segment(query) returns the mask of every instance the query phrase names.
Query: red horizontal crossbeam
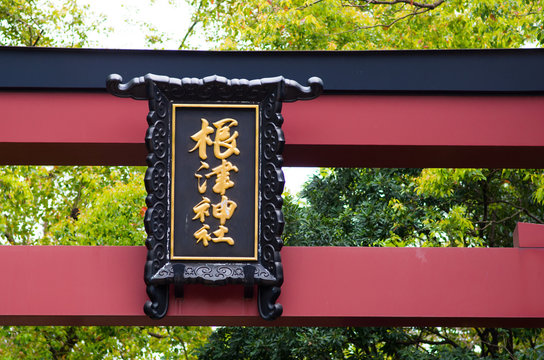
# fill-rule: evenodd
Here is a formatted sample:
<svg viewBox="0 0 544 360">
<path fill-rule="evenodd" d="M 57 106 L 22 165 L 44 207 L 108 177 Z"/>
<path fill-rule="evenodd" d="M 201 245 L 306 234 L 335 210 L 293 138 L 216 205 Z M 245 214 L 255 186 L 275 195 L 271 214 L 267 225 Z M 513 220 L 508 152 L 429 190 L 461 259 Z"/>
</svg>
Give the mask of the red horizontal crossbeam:
<svg viewBox="0 0 544 360">
<path fill-rule="evenodd" d="M 399 326 L 406 325 L 544 327 L 544 248 L 321 248 L 286 247 L 282 251 L 285 280 L 279 301 L 285 309 L 282 317 L 271 323 L 258 318 L 256 299 L 244 299 L 242 286 L 209 287 L 196 285 L 186 286 L 184 300 L 172 298 L 167 316 L 159 322 L 146 318 L 142 308 L 147 298 L 142 274 L 147 250 L 142 247 L 57 247 L 2 246 L 0 250 L 0 271 L 3 275 L 3 290 L 0 296 L 0 324 L 23 325 L 144 325 L 152 324 L 193 325 Z M 518 235 L 533 245 L 544 244 L 544 226 L 520 224 Z"/>
<path fill-rule="evenodd" d="M 440 96 L 326 95 L 313 100 L 284 104 L 285 158 L 287 166 L 425 167 L 515 167 L 544 168 L 544 96 Z M 120 99 L 104 93 L 22 92 L 0 92 L 0 127 L 0 164 L 51 164 L 144 165 L 146 153 L 144 142 L 146 127 L 147 102 L 128 99 Z"/>
</svg>

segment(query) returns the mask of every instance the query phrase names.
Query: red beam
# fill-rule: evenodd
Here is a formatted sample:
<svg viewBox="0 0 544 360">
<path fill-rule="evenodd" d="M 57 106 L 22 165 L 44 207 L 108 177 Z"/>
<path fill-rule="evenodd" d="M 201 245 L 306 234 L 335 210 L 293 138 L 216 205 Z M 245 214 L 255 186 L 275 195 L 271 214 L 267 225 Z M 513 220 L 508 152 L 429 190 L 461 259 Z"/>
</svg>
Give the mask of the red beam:
<svg viewBox="0 0 544 360">
<path fill-rule="evenodd" d="M 315 100 L 284 104 L 286 144 L 285 153 L 286 165 L 293 166 L 443 167 L 544 167 L 544 96 L 411 96 L 327 95 Z M 0 94 L 0 106 L 3 110 L 0 116 L 0 164 L 144 164 L 146 151 L 143 142 L 146 126 L 147 102 L 116 98 L 108 94 L 98 93 L 68 93 L 6 92 Z"/>
<path fill-rule="evenodd" d="M 143 314 L 142 307 L 146 299 L 143 270 L 146 252 L 144 247 L 49 247 L 1 246 L 0 251 L 0 271 L 3 275 L 3 290 L 0 296 L 0 324 L 19 325 L 237 325 L 358 326 L 494 326 L 515 327 L 544 326 L 544 248 L 327 248 L 306 248 L 288 247 L 281 250 L 285 272 L 285 281 L 279 301 L 284 307 L 284 315 L 272 324 L 258 318 L 256 300 L 245 300 L 240 286 L 213 287 L 187 286 L 184 300 L 172 299 L 167 317 L 159 322 L 152 321 Z"/>
</svg>

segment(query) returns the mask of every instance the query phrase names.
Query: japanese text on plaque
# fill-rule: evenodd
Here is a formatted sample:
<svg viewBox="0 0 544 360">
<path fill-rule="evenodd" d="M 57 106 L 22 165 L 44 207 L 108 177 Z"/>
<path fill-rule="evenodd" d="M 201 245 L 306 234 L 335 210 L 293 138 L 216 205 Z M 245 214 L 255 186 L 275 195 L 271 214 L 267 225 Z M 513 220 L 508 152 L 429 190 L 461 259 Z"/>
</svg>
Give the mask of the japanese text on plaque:
<svg viewBox="0 0 544 360">
<path fill-rule="evenodd" d="M 233 246 L 236 242 L 230 237 L 225 235 L 229 232 L 226 221 L 231 219 L 237 207 L 236 203 L 228 198 L 226 191 L 236 185 L 231 178 L 231 172 L 238 172 L 238 167 L 229 161 L 230 156 L 240 154 L 236 141 L 239 133 L 235 130 L 231 132 L 231 128 L 238 126 L 238 122 L 232 118 L 225 118 L 214 122 L 212 127 L 206 119 L 201 118 L 201 129 L 190 137 L 196 144 L 189 152 L 199 151 L 200 165 L 195 174 L 197 188 L 202 200 L 192 208 L 195 215 L 192 220 L 201 222 L 201 227 L 193 233 L 196 243 L 202 243 L 205 248 L 210 242 L 219 243 L 223 242 Z M 205 196 L 208 189 L 208 180 L 213 181 L 212 191 L 220 196 L 220 202 L 213 204 L 209 197 Z M 222 162 L 211 170 L 209 165 L 206 161 L 208 157 L 208 147 L 213 148 L 213 156 Z M 211 216 L 219 220 L 219 228 L 212 231 L 210 227 L 206 222 L 206 218 Z M 214 139 L 211 137 L 215 131 Z"/>
</svg>

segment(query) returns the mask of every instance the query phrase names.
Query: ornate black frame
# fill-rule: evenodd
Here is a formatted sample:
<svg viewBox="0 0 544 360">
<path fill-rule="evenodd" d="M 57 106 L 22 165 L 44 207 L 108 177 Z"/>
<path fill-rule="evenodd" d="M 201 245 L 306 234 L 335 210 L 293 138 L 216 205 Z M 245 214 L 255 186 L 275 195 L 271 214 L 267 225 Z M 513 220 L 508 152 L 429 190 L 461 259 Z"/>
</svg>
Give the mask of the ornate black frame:
<svg viewBox="0 0 544 360">
<path fill-rule="evenodd" d="M 280 294 L 283 277 L 280 250 L 283 244 L 281 238 L 284 222 L 281 210 L 284 181 L 282 169 L 284 137 L 281 127 L 283 120 L 281 113 L 282 102 L 290 102 L 302 99 L 313 99 L 323 91 L 322 79 L 311 77 L 306 88 L 295 81 L 281 77 L 265 78 L 259 80 L 229 79 L 215 75 L 201 79 L 193 78 L 178 79 L 150 74 L 135 78 L 123 85 L 121 75 L 111 74 L 106 81 L 107 89 L 112 95 L 140 100 L 149 100 L 148 127 L 146 135 L 146 143 L 149 153 L 147 157 L 148 169 L 145 176 L 147 210 L 144 219 L 147 235 L 146 244 L 148 251 L 144 277 L 149 298 L 144 307 L 145 314 L 157 320 L 167 315 L 169 297 L 169 284 L 173 282 L 176 297 L 183 297 L 183 284 L 200 283 L 215 285 L 234 283 L 245 285 L 245 297 L 251 297 L 254 285 L 258 285 L 258 308 L 262 318 L 272 320 L 281 315 L 283 308 L 276 301 Z M 172 103 L 212 103 L 230 104 L 248 103 L 260 105 L 260 118 L 259 151 L 261 155 L 259 165 L 259 235 L 258 262 L 233 262 L 205 263 L 198 261 L 170 260 L 170 215 L 172 160 L 171 152 L 172 146 Z"/>
</svg>

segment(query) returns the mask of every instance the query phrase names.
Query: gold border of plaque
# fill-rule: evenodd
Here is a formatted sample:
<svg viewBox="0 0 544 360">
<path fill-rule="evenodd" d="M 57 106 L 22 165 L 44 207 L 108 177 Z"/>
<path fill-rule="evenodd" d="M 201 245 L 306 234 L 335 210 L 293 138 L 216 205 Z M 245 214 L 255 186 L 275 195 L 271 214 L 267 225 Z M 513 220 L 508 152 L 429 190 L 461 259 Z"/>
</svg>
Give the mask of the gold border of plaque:
<svg viewBox="0 0 544 360">
<path fill-rule="evenodd" d="M 219 260 L 232 261 L 258 261 L 258 219 L 258 203 L 259 171 L 259 105 L 255 104 L 179 104 L 174 103 L 172 106 L 172 150 L 171 191 L 170 220 L 171 224 L 170 235 L 170 260 L 211 260 L 215 261 Z M 175 131 L 176 127 L 176 108 L 184 108 L 250 108 L 255 109 L 255 186 L 254 195 L 255 199 L 254 206 L 255 217 L 254 250 L 254 257 L 215 257 L 193 256 L 174 256 L 174 232 L 175 226 L 174 222 L 175 186 L 175 145 L 176 135 Z"/>
</svg>

